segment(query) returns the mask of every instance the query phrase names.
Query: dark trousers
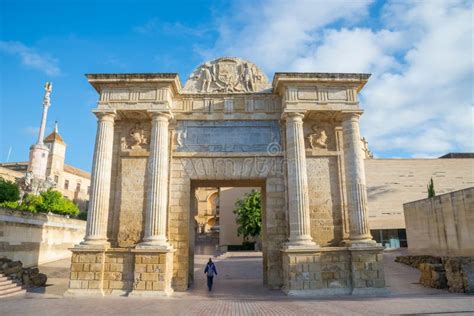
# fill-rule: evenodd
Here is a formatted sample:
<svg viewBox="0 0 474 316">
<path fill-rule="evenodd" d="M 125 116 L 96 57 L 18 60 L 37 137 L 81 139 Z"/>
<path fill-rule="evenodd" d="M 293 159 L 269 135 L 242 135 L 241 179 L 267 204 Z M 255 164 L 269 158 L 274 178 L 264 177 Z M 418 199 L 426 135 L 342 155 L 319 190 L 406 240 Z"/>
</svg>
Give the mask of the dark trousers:
<svg viewBox="0 0 474 316">
<path fill-rule="evenodd" d="M 207 276 L 207 285 L 210 292 L 212 290 L 213 280 L 213 276 Z"/>
</svg>

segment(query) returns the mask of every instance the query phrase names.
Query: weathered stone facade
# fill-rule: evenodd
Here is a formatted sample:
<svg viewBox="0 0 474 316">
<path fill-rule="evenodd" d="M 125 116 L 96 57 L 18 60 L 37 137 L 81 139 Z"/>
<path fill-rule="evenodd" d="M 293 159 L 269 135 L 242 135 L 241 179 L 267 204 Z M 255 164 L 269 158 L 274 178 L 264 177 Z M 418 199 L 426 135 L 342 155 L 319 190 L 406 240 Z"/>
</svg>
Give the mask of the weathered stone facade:
<svg viewBox="0 0 474 316">
<path fill-rule="evenodd" d="M 84 242 L 73 249 L 73 262 L 82 270 L 71 276 L 70 294 L 86 294 L 97 291 L 102 294 L 155 295 L 168 295 L 173 291 L 185 291 L 193 280 L 194 203 L 195 190 L 200 187 L 259 187 L 263 196 L 262 241 L 264 282 L 269 288 L 280 289 L 292 295 L 368 294 L 380 292 L 384 285 L 381 251 L 369 234 L 367 220 L 365 176 L 359 129 L 360 110 L 357 95 L 370 76 L 364 74 L 276 73 L 271 86 L 264 75 L 254 64 L 235 58 L 221 58 L 202 65 L 193 73 L 183 89 L 177 74 L 108 74 L 88 75 L 89 81 L 100 94 L 98 105 L 94 112 L 99 117 L 92 178 L 92 190 L 87 230 Z M 106 261 L 111 255 L 122 263 Z M 112 266 L 120 266 L 121 271 L 112 271 Z M 90 271 L 92 262 L 98 271 Z"/>
<path fill-rule="evenodd" d="M 474 228 L 474 186 L 466 189 L 440 195 L 434 197 L 403 204 L 409 244 L 409 250 L 411 254 L 462 256 L 474 256 L 474 236 L 472 232 Z"/>
</svg>

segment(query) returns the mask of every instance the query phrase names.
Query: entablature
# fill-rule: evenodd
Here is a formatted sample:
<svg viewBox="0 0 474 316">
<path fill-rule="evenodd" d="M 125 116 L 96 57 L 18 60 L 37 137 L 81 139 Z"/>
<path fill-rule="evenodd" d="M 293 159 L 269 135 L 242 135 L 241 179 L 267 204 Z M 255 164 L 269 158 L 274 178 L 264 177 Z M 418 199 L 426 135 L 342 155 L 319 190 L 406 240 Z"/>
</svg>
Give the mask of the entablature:
<svg viewBox="0 0 474 316">
<path fill-rule="evenodd" d="M 369 74 L 324 73 L 276 73 L 273 82 L 273 92 L 281 96 L 283 110 L 288 110 L 292 111 L 297 110 L 336 110 L 355 109 L 359 108 L 358 93 L 363 87 L 370 76 Z"/>
<path fill-rule="evenodd" d="M 181 84 L 178 75 L 173 73 L 160 73 L 156 74 L 86 74 L 87 79 L 100 95 L 98 104 L 98 108 L 123 109 L 130 109 L 134 110 L 141 109 L 148 109 L 164 107 L 171 107 L 172 99 L 174 95 L 178 94 L 181 89 Z"/>
</svg>

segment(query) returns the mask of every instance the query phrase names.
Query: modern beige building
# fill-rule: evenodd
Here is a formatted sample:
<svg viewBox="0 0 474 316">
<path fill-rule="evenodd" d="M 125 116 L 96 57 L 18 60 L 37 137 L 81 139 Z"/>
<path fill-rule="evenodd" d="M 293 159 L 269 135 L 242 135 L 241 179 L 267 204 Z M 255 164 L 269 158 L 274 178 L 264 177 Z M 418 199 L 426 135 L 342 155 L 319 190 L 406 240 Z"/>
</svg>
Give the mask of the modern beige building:
<svg viewBox="0 0 474 316">
<path fill-rule="evenodd" d="M 403 213 L 403 204 L 426 198 L 428 194 L 427 187 L 432 177 L 435 190 L 438 195 L 460 190 L 474 186 L 474 154 L 466 154 L 448 154 L 436 159 L 365 159 L 365 165 L 367 184 L 369 220 L 372 235 L 379 242 L 388 247 L 407 247 L 406 228 L 405 219 Z"/>
</svg>

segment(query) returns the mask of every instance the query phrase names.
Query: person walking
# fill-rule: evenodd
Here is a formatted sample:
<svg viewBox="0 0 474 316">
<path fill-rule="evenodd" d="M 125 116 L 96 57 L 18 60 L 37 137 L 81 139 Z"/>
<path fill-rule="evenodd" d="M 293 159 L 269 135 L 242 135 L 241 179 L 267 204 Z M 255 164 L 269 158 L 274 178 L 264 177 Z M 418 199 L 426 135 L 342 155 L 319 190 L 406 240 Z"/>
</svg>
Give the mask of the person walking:
<svg viewBox="0 0 474 316">
<path fill-rule="evenodd" d="M 204 272 L 207 276 L 207 281 L 208 291 L 212 291 L 213 279 L 214 275 L 217 275 L 217 272 L 216 267 L 211 258 L 209 258 L 209 260 L 205 268 Z"/>
</svg>

